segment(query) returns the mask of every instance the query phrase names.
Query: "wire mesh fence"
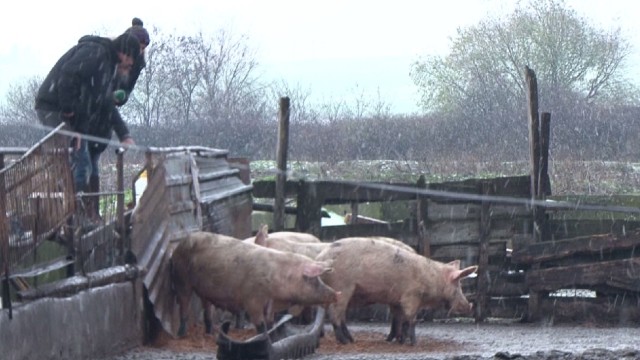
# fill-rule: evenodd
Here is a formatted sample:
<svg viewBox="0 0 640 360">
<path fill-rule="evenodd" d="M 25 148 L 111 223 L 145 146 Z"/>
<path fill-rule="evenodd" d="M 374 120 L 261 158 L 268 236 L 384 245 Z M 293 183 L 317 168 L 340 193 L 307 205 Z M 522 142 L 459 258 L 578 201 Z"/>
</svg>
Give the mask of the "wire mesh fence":
<svg viewBox="0 0 640 360">
<path fill-rule="evenodd" d="M 13 273 L 20 270 L 24 271 L 34 263 L 36 250 L 40 244 L 47 240 L 68 221 L 75 209 L 75 200 L 69 158 L 68 138 L 58 133 L 58 127 L 30 149 L 14 162 L 0 169 L 0 247 L 2 251 L 0 258 L 0 267 L 4 273 Z"/>
</svg>

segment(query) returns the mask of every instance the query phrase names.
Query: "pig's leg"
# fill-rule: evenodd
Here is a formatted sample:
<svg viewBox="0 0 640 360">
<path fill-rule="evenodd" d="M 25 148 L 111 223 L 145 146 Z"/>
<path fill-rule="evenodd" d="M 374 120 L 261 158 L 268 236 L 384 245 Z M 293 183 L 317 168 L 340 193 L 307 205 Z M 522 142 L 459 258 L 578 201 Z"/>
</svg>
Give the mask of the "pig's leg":
<svg viewBox="0 0 640 360">
<path fill-rule="evenodd" d="M 354 342 L 354 340 L 348 329 L 346 325 L 346 321 L 343 321 L 341 324 L 341 329 L 343 334 L 350 342 Z"/>
<path fill-rule="evenodd" d="M 182 288 L 177 290 L 177 299 L 179 307 L 180 319 L 180 323 L 178 331 L 178 336 L 182 337 L 186 335 L 186 324 L 188 317 L 190 306 L 190 301 L 192 293 L 192 289 Z"/>
<path fill-rule="evenodd" d="M 265 311 L 264 309 L 266 328 L 268 329 L 272 328 L 275 322 L 275 316 L 273 306 L 273 300 L 269 300 L 265 306 Z"/>
<path fill-rule="evenodd" d="M 402 323 L 402 310 L 399 306 L 395 305 L 390 305 L 391 319 L 391 328 L 389 333 L 385 341 L 391 342 L 395 339 L 400 339 L 401 334 L 400 334 Z"/>
<path fill-rule="evenodd" d="M 343 344 L 350 342 L 353 342 L 353 337 L 350 335 L 346 326 L 346 310 L 354 289 L 353 287 L 349 289 L 343 289 L 341 295 L 336 303 L 333 303 L 328 306 L 328 312 L 330 320 L 333 326 L 335 336 L 337 341 Z"/>
<path fill-rule="evenodd" d="M 212 334 L 212 304 L 204 299 L 205 298 L 201 298 L 201 301 L 203 309 L 203 314 L 205 329 L 205 333 L 208 334 Z"/>
<path fill-rule="evenodd" d="M 244 305 L 245 310 L 250 320 L 254 325 L 258 333 L 262 333 L 267 331 L 267 326 L 265 321 L 264 312 L 267 305 L 266 302 L 262 302 L 257 299 L 248 299 Z"/>
<path fill-rule="evenodd" d="M 416 342 L 415 328 L 416 326 L 416 319 L 414 316 L 414 318 L 408 321 L 403 324 L 403 334 L 405 338 L 409 337 L 410 345 L 415 346 Z"/>
<path fill-rule="evenodd" d="M 415 334 L 415 326 L 417 317 L 417 313 L 419 309 L 419 300 L 411 297 L 407 297 L 402 300 L 403 321 L 402 324 L 402 339 L 401 344 L 408 337 L 411 345 L 415 345 L 416 341 Z"/>
</svg>

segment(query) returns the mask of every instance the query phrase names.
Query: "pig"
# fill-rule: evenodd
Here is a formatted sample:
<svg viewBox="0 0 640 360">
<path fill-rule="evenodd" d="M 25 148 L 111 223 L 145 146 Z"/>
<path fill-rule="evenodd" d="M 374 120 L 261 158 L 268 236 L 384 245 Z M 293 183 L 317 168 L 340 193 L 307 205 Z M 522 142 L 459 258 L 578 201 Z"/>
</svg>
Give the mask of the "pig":
<svg viewBox="0 0 640 360">
<path fill-rule="evenodd" d="M 267 331 L 265 316 L 274 301 L 291 304 L 308 305 L 324 305 L 337 301 L 340 295 L 321 280 L 321 275 L 332 270 L 329 262 L 318 262 L 301 255 L 287 253 L 247 243 L 229 236 L 199 231 L 190 234 L 177 245 L 171 256 L 171 275 L 180 311 L 180 321 L 179 336 L 184 336 L 191 294 L 195 292 L 204 304 L 210 304 L 233 313 L 245 311 L 258 332 Z"/>
<path fill-rule="evenodd" d="M 323 250 L 329 246 L 329 243 L 324 243 L 314 236 L 306 233 L 290 232 L 278 232 L 268 233 L 268 225 L 263 225 L 255 237 L 248 238 L 242 241 L 286 252 L 303 255 L 313 259 Z M 297 306 L 290 306 L 290 304 L 285 302 L 275 301 L 272 308 L 272 313 L 266 314 L 268 322 L 273 322 L 275 314 L 285 311 L 295 316 L 303 315 L 304 319 L 310 322 L 314 310 L 309 307 Z"/>
<path fill-rule="evenodd" d="M 250 241 L 259 245 L 287 252 L 302 254 L 314 259 L 325 249 L 329 247 L 332 243 L 311 243 L 307 242 L 303 243 L 296 241 L 297 233 L 293 232 L 275 232 L 269 234 L 265 237 L 259 237 L 246 239 L 245 241 Z M 413 248 L 398 240 L 391 238 L 379 236 L 372 236 L 371 238 L 397 246 L 411 252 L 416 252 Z M 281 304 L 274 304 L 274 312 L 286 310 L 295 316 L 299 315 L 302 310 L 300 307 L 287 308 Z M 396 323 L 394 319 L 390 333 L 387 339 L 391 341 L 395 338 L 396 331 L 395 327 Z M 263 227 L 262 231 L 266 231 Z"/>
<path fill-rule="evenodd" d="M 416 252 L 415 249 L 401 241 L 392 238 L 379 236 L 372 236 L 368 238 L 371 238 L 388 243 L 390 244 L 401 248 L 414 253 Z"/>
<path fill-rule="evenodd" d="M 321 240 L 315 236 L 311 234 L 299 232 L 283 231 L 275 232 L 268 235 L 275 238 L 283 238 L 293 242 L 302 243 L 321 243 Z"/>
<path fill-rule="evenodd" d="M 323 250 L 329 246 L 329 243 L 311 241 L 311 237 L 317 239 L 312 235 L 304 233 L 290 232 L 278 232 L 268 233 L 268 228 L 265 224 L 255 237 L 248 238 L 243 241 L 270 248 L 282 251 L 304 255 L 312 259 L 313 259 Z M 299 240 L 303 238 L 303 242 Z"/>
<path fill-rule="evenodd" d="M 316 261 L 333 261 L 333 271 L 322 276 L 326 284 L 342 294 L 338 301 L 328 305 L 328 313 L 337 341 L 343 344 L 354 341 L 348 330 L 345 317 L 347 307 L 350 303 L 355 305 L 386 304 L 390 306 L 396 328 L 393 332 L 400 342 L 404 342 L 404 336 L 410 336 L 410 344 L 415 345 L 415 334 L 414 330 L 417 312 L 422 308 L 433 308 L 444 306 L 454 313 L 468 314 L 472 313 L 472 306 L 463 294 L 459 281 L 477 271 L 477 266 L 471 266 L 461 270 L 459 260 L 447 264 L 430 259 L 375 238 L 345 238 L 337 241 L 317 256 Z"/>
</svg>

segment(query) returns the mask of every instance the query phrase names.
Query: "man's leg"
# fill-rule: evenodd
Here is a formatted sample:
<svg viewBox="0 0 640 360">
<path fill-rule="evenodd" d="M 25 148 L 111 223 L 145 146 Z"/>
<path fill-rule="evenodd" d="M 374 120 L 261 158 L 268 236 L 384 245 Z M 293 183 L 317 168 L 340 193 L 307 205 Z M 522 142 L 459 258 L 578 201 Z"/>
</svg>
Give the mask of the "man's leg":
<svg viewBox="0 0 640 360">
<path fill-rule="evenodd" d="M 76 143 L 77 139 L 72 140 L 72 146 L 74 149 L 71 156 L 71 163 L 73 172 L 75 191 L 77 193 L 87 191 L 88 177 L 91 172 L 91 163 L 86 140 L 80 140 L 80 147 L 76 149 Z"/>
<path fill-rule="evenodd" d="M 101 219 L 99 209 L 100 201 L 100 197 L 98 194 L 100 191 L 99 161 L 101 153 L 94 153 L 90 151 L 91 171 L 89 178 L 88 188 L 88 192 L 96 194 L 96 195 L 90 197 L 88 213 L 92 220 L 100 221 Z"/>
</svg>

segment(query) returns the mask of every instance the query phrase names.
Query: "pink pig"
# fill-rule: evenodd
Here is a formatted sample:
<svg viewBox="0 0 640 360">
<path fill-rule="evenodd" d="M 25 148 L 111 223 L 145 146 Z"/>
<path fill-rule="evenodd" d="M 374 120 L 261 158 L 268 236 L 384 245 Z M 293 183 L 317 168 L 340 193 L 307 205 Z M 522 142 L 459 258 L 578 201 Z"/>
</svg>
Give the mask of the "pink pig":
<svg viewBox="0 0 640 360">
<path fill-rule="evenodd" d="M 477 270 L 477 265 L 460 270 L 458 260 L 447 264 L 432 260 L 375 238 L 344 238 L 333 243 L 330 247 L 319 254 L 316 261 L 333 261 L 334 272 L 323 274 L 322 279 L 331 287 L 342 294 L 337 302 L 329 305 L 328 312 L 337 340 L 342 343 L 353 342 L 353 338 L 347 329 L 345 316 L 348 305 L 386 304 L 391 307 L 395 329 L 390 336 L 395 335 L 401 343 L 406 335 L 410 336 L 411 344 L 415 344 L 415 335 L 414 330 L 417 312 L 422 308 L 436 308 L 445 305 L 451 312 L 469 314 L 472 310 L 472 306 L 463 294 L 459 281 Z"/>
<path fill-rule="evenodd" d="M 205 232 L 194 232 L 180 242 L 173 252 L 171 261 L 173 282 L 180 308 L 181 323 L 178 336 L 184 335 L 190 299 L 193 291 L 199 296 L 204 304 L 209 303 L 217 307 L 236 313 L 245 310 L 251 321 L 259 332 L 265 331 L 267 327 L 264 314 L 268 312 L 274 301 L 291 304 L 307 305 L 326 304 L 337 301 L 339 294 L 322 282 L 320 275 L 332 270 L 329 263 L 315 261 L 301 255 L 287 253 L 247 243 L 231 237 Z"/>
</svg>

